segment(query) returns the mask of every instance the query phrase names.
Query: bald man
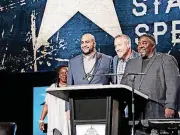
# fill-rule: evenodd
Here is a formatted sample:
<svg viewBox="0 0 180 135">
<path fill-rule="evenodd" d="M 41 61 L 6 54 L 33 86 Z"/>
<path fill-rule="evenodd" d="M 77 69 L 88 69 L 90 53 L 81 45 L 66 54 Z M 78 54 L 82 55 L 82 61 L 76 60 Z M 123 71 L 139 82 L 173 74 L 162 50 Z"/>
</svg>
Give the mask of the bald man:
<svg viewBox="0 0 180 135">
<path fill-rule="evenodd" d="M 71 59 L 70 59 L 68 67 L 68 72 L 67 85 L 80 85 L 97 84 L 101 84 L 105 85 L 110 84 L 111 80 L 111 77 L 109 76 L 104 76 L 100 74 L 107 74 L 111 72 L 112 57 L 96 51 L 96 43 L 95 38 L 92 34 L 86 33 L 88 34 L 84 34 L 81 39 L 81 48 L 82 54 L 79 55 Z M 66 104 L 66 110 L 69 110 L 69 106 L 70 105 Z"/>
<path fill-rule="evenodd" d="M 76 85 L 95 84 L 101 84 L 105 85 L 106 84 L 110 84 L 110 76 L 93 76 L 93 74 L 105 74 L 110 73 L 112 61 L 112 57 L 96 51 L 96 43 L 95 38 L 92 34 L 86 33 L 88 34 L 84 34 L 81 39 L 81 48 L 82 54 L 79 55 L 73 58 L 69 61 L 68 72 L 68 77 L 67 84 L 70 85 Z"/>
</svg>

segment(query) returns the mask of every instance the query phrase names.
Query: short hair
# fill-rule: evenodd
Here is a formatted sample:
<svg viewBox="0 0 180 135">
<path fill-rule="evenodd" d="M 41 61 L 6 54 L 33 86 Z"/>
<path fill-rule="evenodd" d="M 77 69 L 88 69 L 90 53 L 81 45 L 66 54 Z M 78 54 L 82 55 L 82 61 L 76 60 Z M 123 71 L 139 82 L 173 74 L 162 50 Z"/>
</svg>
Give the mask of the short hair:
<svg viewBox="0 0 180 135">
<path fill-rule="evenodd" d="M 60 69 L 64 67 L 67 67 L 68 69 L 68 62 L 62 62 L 62 63 L 57 65 L 54 69 L 54 70 L 58 75 L 60 70 Z"/>
<path fill-rule="evenodd" d="M 138 38 L 139 41 L 142 37 L 146 37 L 149 38 L 152 42 L 153 45 L 156 45 L 156 41 L 154 36 L 152 34 L 148 34 L 146 33 L 142 35 Z"/>
<path fill-rule="evenodd" d="M 127 39 L 128 42 L 131 48 L 131 40 L 129 36 L 124 34 L 119 34 L 121 35 L 117 35 L 114 39 L 120 38 L 124 37 L 123 38 Z"/>
<path fill-rule="evenodd" d="M 68 66 L 66 65 L 59 65 L 61 66 L 57 67 L 57 71 L 56 69 L 57 73 L 59 73 L 60 69 L 64 68 L 68 68 Z"/>
<path fill-rule="evenodd" d="M 60 81 L 59 77 L 59 73 L 62 68 L 67 68 L 68 70 L 68 66 L 65 64 L 66 65 L 61 65 L 59 66 L 55 69 L 56 73 L 56 79 L 55 77 L 56 86 L 59 87 L 59 83 Z"/>
</svg>

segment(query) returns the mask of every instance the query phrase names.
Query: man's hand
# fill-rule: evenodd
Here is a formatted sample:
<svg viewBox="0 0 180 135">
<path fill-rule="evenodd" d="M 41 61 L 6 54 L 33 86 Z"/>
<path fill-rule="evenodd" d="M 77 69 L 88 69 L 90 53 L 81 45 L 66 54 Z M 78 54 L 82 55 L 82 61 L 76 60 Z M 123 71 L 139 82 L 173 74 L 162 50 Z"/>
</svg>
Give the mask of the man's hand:
<svg viewBox="0 0 180 135">
<path fill-rule="evenodd" d="M 165 117 L 168 118 L 173 118 L 175 113 L 175 111 L 173 109 L 165 108 Z"/>
<path fill-rule="evenodd" d="M 44 129 L 44 122 L 42 121 L 40 122 L 39 123 L 39 128 L 42 132 Z"/>
</svg>

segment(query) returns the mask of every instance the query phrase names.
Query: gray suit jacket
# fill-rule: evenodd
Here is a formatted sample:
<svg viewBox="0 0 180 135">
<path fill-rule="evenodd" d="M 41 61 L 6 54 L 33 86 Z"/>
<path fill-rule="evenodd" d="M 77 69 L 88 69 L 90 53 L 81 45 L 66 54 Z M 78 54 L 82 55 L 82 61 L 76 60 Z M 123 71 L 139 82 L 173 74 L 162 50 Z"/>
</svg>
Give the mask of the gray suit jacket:
<svg viewBox="0 0 180 135">
<path fill-rule="evenodd" d="M 136 76 L 135 85 L 135 89 L 136 89 L 143 93 L 147 95 L 150 99 L 146 105 L 144 114 L 144 118 L 164 118 L 164 108 L 178 109 L 177 108 L 177 101 L 176 103 L 177 97 L 177 90 L 178 92 L 177 83 L 177 79 L 176 75 L 180 74 L 179 73 L 177 62 L 174 57 L 166 54 L 159 53 L 155 53 L 155 54 L 151 59 L 145 69 L 145 75 L 140 76 Z M 142 64 L 142 60 L 140 57 L 128 61 L 127 65 L 126 66 L 125 73 L 134 73 L 141 72 Z M 127 85 L 132 86 L 132 82 L 131 80 L 132 76 L 123 76 L 122 81 L 121 83 Z"/>
<path fill-rule="evenodd" d="M 90 81 L 85 77 L 86 75 L 84 70 L 83 61 L 83 56 L 82 54 L 72 58 L 69 62 L 68 69 L 68 73 L 67 84 L 70 85 L 75 85 L 92 84 L 110 84 L 110 81 L 111 77 L 109 76 L 92 76 L 92 77 Z M 112 57 L 101 53 L 97 52 L 96 59 L 96 63 L 95 68 L 93 72 L 94 75 L 107 74 L 111 72 Z"/>
</svg>

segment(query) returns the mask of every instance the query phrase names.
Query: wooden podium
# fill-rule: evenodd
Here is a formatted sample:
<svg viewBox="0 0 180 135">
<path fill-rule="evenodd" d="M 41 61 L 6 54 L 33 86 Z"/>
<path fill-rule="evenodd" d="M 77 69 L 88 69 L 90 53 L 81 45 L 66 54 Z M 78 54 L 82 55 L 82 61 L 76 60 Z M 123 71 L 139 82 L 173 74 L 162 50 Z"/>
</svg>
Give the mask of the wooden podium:
<svg viewBox="0 0 180 135">
<path fill-rule="evenodd" d="M 129 129 L 127 129 L 128 122 L 124 122 L 124 109 L 127 104 L 131 106 L 132 96 L 132 88 L 126 85 L 108 85 L 92 84 L 87 85 L 75 85 L 62 88 L 47 88 L 47 93 L 51 94 L 64 100 L 69 101 L 71 110 L 71 135 L 127 135 L 131 133 L 128 133 Z M 135 109 L 135 119 L 138 119 L 143 108 L 143 104 L 145 104 L 148 98 L 146 95 L 134 89 Z M 131 120 L 131 112 L 129 112 L 129 116 L 128 120 Z"/>
</svg>

